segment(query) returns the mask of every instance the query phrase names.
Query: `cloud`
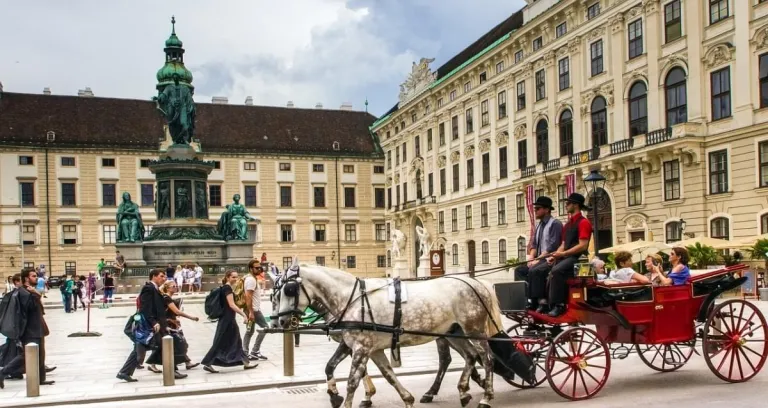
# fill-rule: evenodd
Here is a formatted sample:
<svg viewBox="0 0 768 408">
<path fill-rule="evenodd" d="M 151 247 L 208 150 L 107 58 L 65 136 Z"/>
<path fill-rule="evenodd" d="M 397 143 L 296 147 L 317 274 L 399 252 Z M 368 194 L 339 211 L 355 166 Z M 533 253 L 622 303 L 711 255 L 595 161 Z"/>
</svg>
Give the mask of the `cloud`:
<svg viewBox="0 0 768 408">
<path fill-rule="evenodd" d="M 367 97 L 373 114 L 381 114 L 396 102 L 398 87 L 410 71 L 412 62 L 423 56 L 437 57 L 437 67 L 522 6 L 523 1 L 459 0 L 288 0 L 280 2 L 268 0 L 232 0 L 212 2 L 201 0 L 175 0 L 160 2 L 145 0 L 100 2 L 85 0 L 19 2 L 11 0 L 0 0 L 4 16 L 0 31 L 0 78 L 6 91 L 38 93 L 47 85 L 57 94 L 72 94 L 89 85 L 97 96 L 148 99 L 154 94 L 155 73 L 163 64 L 163 43 L 170 33 L 169 15 L 176 14 L 177 32 L 186 49 L 185 62 L 195 76 L 196 100 L 207 103 L 212 96 L 228 96 L 230 103 L 243 103 L 246 96 L 253 96 L 255 103 L 280 106 L 292 99 L 298 106 L 309 107 L 320 101 L 329 109 L 349 101 L 359 110 Z"/>
</svg>

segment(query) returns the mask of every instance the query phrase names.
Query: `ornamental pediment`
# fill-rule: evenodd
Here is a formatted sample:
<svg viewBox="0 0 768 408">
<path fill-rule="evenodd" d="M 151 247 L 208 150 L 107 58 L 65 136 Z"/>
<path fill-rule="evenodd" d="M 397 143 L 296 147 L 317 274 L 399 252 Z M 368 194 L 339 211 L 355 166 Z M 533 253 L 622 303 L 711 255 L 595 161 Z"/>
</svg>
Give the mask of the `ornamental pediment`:
<svg viewBox="0 0 768 408">
<path fill-rule="evenodd" d="M 432 72 L 429 64 L 433 62 L 435 58 L 421 58 L 418 64 L 413 62 L 412 67 L 412 71 L 404 83 L 400 85 L 399 103 L 399 107 L 404 105 L 416 97 L 423 91 L 427 89 L 436 78 L 436 72 Z"/>
</svg>

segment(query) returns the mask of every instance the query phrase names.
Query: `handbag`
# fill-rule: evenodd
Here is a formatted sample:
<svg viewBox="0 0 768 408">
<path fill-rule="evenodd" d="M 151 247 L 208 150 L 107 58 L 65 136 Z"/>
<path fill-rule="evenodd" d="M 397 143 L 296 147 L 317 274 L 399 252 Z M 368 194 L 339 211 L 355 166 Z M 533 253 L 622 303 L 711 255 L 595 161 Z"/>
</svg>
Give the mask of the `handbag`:
<svg viewBox="0 0 768 408">
<path fill-rule="evenodd" d="M 132 332 L 134 341 L 147 347 L 152 348 L 155 346 L 155 332 L 140 312 L 133 315 L 133 321 Z"/>
</svg>

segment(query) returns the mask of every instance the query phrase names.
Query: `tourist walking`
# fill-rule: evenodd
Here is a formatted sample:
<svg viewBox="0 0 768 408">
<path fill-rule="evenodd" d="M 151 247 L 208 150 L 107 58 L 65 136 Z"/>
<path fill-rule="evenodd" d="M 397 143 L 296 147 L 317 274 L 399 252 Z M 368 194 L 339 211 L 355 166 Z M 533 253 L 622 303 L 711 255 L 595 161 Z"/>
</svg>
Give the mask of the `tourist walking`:
<svg viewBox="0 0 768 408">
<path fill-rule="evenodd" d="M 47 298 L 46 294 L 47 290 L 47 279 L 46 277 L 42 275 L 38 275 L 36 285 L 36 291 L 42 295 L 43 297 Z"/>
<path fill-rule="evenodd" d="M 50 385 L 55 382 L 46 380 L 46 375 L 50 370 L 45 368 L 45 337 L 49 335 L 49 330 L 44 318 L 44 310 L 40 294 L 35 289 L 37 281 L 37 272 L 31 268 L 22 270 L 21 277 L 22 286 L 17 289 L 18 297 L 18 313 L 19 319 L 17 327 L 18 335 L 14 337 L 19 339 L 23 347 L 30 343 L 39 344 L 39 376 L 41 385 Z M 16 357 L 0 370 L 0 389 L 4 387 L 5 376 L 20 373 L 24 366 L 24 353 L 19 353 Z"/>
<path fill-rule="evenodd" d="M 115 286 L 114 279 L 109 273 L 105 273 L 103 281 L 104 297 L 103 296 L 104 303 L 112 303 L 112 299 L 114 292 Z"/>
<path fill-rule="evenodd" d="M 74 283 L 72 301 L 73 299 L 73 311 L 77 311 L 78 299 L 80 302 L 82 309 L 85 309 L 84 295 L 83 294 L 85 286 L 85 276 L 78 277 L 74 277 Z"/>
<path fill-rule="evenodd" d="M 72 313 L 72 297 L 74 290 L 74 280 L 77 276 L 71 275 L 66 277 L 66 281 L 62 285 L 60 290 L 62 294 L 62 300 L 64 304 L 64 308 L 66 313 Z"/>
<path fill-rule="evenodd" d="M 141 289 L 137 303 L 137 315 L 147 323 L 152 329 L 154 335 L 148 344 L 144 344 L 140 341 L 134 338 L 134 346 L 125 363 L 118 373 L 116 378 L 128 382 L 138 381 L 132 377 L 136 368 L 138 368 L 144 360 L 147 350 L 151 349 L 166 331 L 166 309 L 159 287 L 165 283 L 165 272 L 161 269 L 153 269 L 149 275 L 150 281 L 145 284 Z"/>
<path fill-rule="evenodd" d="M 248 266 L 249 274 L 244 281 L 244 288 L 247 319 L 246 324 L 246 332 L 243 341 L 243 351 L 247 353 L 256 325 L 262 328 L 266 328 L 267 324 L 264 316 L 261 310 L 261 297 L 262 289 L 260 279 L 263 279 L 264 272 L 259 261 L 254 259 L 249 262 Z M 263 331 L 258 333 L 253 347 L 248 355 L 250 360 L 268 360 L 260 351 L 260 347 L 266 335 Z"/>
<path fill-rule="evenodd" d="M 237 307 L 234 301 L 233 288 L 238 279 L 238 271 L 230 270 L 226 274 L 222 281 L 221 293 L 219 298 L 222 302 L 223 313 L 219 319 L 211 348 L 201 362 L 204 366 L 204 370 L 210 373 L 219 373 L 211 366 L 230 367 L 241 365 L 247 370 L 259 366 L 249 362 L 247 354 L 243 350 L 243 345 L 235 315 L 239 315 L 247 320 L 247 315 Z"/>
<path fill-rule="evenodd" d="M 195 265 L 194 270 L 194 292 L 200 292 L 202 284 L 203 268 L 198 264 Z"/>
<path fill-rule="evenodd" d="M 180 316 L 197 322 L 200 318 L 187 314 L 179 309 L 181 299 L 178 305 L 172 296 L 179 291 L 175 281 L 169 279 L 160 287 L 160 291 L 163 297 L 163 301 L 166 306 L 166 319 L 168 327 L 168 333 L 173 337 L 174 351 L 174 367 L 184 363 L 187 371 L 196 367 L 201 363 L 193 363 L 188 356 L 188 344 L 181 328 Z M 157 373 L 163 373 L 155 365 L 162 365 L 162 347 L 155 349 L 147 360 L 148 370 Z M 186 374 L 181 374 L 177 372 L 176 378 L 185 378 Z"/>
</svg>

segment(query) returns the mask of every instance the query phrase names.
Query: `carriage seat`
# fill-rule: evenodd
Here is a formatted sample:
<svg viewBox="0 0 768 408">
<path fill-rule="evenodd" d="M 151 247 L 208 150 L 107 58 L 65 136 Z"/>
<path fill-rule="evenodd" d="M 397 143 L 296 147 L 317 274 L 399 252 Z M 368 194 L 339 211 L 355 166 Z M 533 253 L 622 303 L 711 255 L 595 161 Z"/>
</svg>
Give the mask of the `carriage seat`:
<svg viewBox="0 0 768 408">
<path fill-rule="evenodd" d="M 627 302 L 647 302 L 653 300 L 653 288 L 652 284 L 622 283 L 609 284 L 601 282 L 599 282 L 587 290 L 587 303 L 596 307 L 605 307 L 613 305 L 616 301 Z"/>
</svg>

